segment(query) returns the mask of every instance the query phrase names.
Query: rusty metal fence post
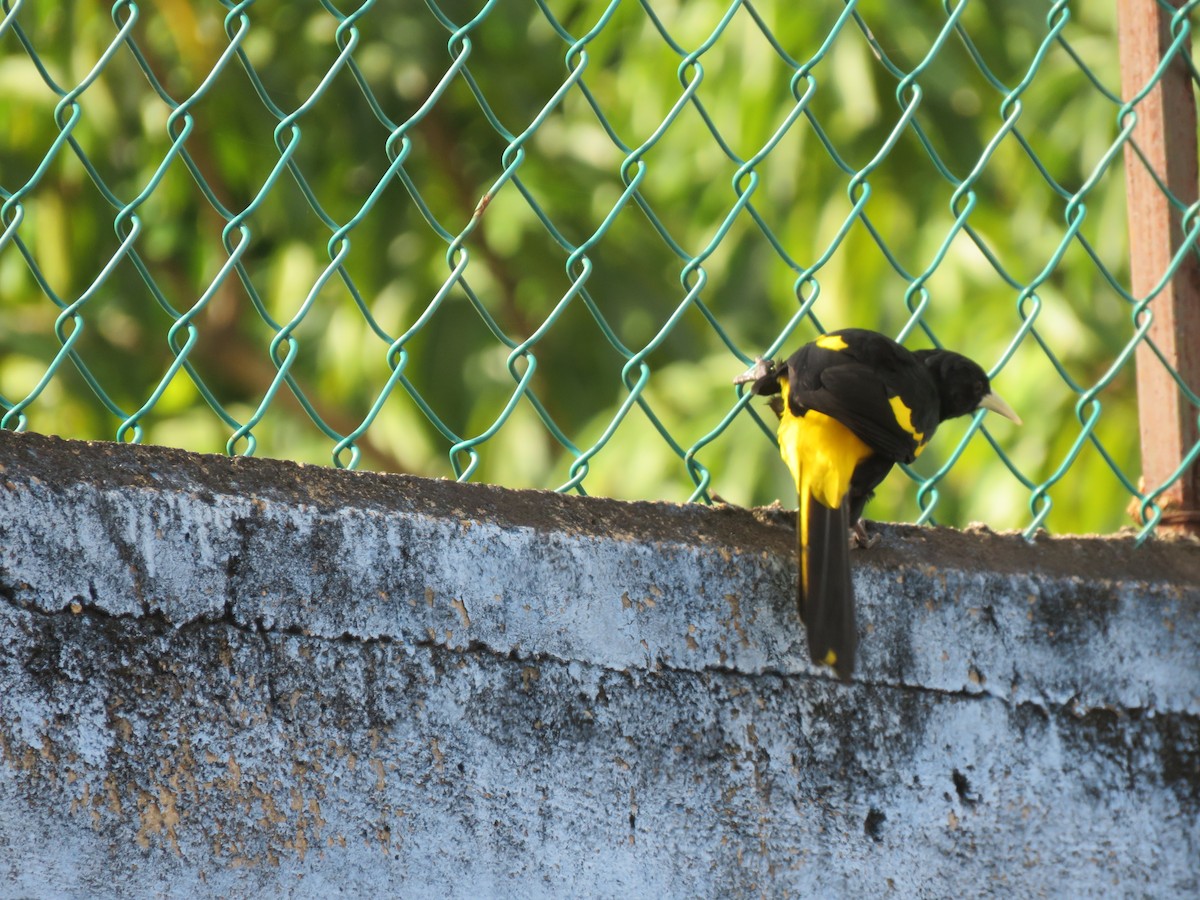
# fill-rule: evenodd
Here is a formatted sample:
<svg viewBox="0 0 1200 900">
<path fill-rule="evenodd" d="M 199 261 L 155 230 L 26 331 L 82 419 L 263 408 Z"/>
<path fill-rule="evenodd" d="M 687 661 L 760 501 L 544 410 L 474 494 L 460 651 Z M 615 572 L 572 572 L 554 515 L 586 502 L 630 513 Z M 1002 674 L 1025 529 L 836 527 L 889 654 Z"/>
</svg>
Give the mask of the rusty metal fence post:
<svg viewBox="0 0 1200 900">
<path fill-rule="evenodd" d="M 1171 25 L 1178 6 L 1154 0 L 1121 0 L 1119 7 L 1120 49 L 1123 97 L 1128 101 L 1153 84 L 1134 108 L 1137 118 L 1132 141 L 1125 145 L 1132 293 L 1138 301 L 1149 301 L 1146 307 L 1153 320 L 1137 351 L 1138 400 L 1144 492 L 1151 493 L 1171 479 L 1200 440 L 1197 409 L 1179 383 L 1200 390 L 1200 263 L 1195 248 L 1188 248 L 1172 274 L 1170 270 L 1186 241 L 1185 217 L 1195 212 L 1198 196 L 1197 117 L 1193 93 L 1190 37 L 1178 44 Z M 1157 497 L 1157 503 L 1165 510 L 1159 528 L 1200 535 L 1200 459 L 1196 459 Z"/>
</svg>

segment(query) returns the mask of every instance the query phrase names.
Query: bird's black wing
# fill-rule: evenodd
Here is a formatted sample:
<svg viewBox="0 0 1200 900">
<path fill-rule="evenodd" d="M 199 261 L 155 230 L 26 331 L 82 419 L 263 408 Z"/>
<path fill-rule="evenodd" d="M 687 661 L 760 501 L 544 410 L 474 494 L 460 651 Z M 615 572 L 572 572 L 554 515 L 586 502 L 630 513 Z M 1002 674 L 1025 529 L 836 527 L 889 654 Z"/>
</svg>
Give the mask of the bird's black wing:
<svg viewBox="0 0 1200 900">
<path fill-rule="evenodd" d="M 829 415 L 843 424 L 878 454 L 895 461 L 912 462 L 936 425 L 936 417 L 932 426 L 926 424 L 921 402 L 909 398 L 908 403 L 898 390 L 891 390 L 880 373 L 864 365 L 852 362 L 826 368 L 821 372 L 820 387 L 814 390 L 793 390 L 790 395 L 794 403 Z M 928 407 L 936 411 L 936 398 L 928 400 Z"/>
</svg>

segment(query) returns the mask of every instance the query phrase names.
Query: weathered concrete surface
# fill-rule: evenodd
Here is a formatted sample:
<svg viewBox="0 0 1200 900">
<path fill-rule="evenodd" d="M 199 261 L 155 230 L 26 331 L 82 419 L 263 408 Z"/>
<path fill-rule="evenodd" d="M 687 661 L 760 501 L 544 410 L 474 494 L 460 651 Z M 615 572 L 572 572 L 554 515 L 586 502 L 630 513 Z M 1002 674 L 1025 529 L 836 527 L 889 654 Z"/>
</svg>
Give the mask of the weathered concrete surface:
<svg viewBox="0 0 1200 900">
<path fill-rule="evenodd" d="M 0 432 L 0 895 L 175 896 L 225 895 L 644 896 L 1196 895 L 1200 878 L 1200 545 L 1111 539 L 1025 541 L 1009 536 L 889 526 L 880 548 L 854 556 L 863 633 L 859 681 L 844 686 L 809 668 L 792 601 L 794 531 L 785 513 L 607 501 L 197 455 L 159 448 L 92 445 Z"/>
</svg>

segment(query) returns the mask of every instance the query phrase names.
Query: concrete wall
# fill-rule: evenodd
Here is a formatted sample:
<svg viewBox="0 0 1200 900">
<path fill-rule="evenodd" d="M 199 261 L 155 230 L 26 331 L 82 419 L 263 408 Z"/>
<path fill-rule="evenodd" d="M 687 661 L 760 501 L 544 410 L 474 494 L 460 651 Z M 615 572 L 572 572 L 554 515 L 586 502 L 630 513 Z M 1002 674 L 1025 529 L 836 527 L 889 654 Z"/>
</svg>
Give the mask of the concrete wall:
<svg viewBox="0 0 1200 900">
<path fill-rule="evenodd" d="M 116 445 L 94 445 L 0 432 L 0 896 L 350 895 L 513 896 L 751 896 L 1196 895 L 1200 880 L 1200 545 L 1161 541 L 1136 549 L 1128 539 L 1045 539 L 1031 545 L 1009 535 L 887 526 L 880 547 L 854 555 L 862 634 L 859 680 L 846 686 L 810 668 L 793 604 L 794 528 L 783 512 L 606 501 Z"/>
</svg>

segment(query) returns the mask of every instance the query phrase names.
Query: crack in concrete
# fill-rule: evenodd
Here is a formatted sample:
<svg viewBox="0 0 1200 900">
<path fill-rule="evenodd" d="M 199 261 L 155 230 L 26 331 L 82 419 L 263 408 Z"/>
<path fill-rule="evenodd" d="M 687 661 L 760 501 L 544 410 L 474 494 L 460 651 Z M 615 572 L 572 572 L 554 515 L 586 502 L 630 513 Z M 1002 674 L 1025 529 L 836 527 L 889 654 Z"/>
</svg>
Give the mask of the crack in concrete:
<svg viewBox="0 0 1200 900">
<path fill-rule="evenodd" d="M 245 622 L 238 619 L 233 598 L 227 598 L 219 615 L 198 615 L 176 625 L 160 610 L 150 609 L 146 603 L 141 613 L 114 612 L 97 603 L 76 598 L 57 609 L 48 609 L 17 598 L 10 585 L 0 580 L 0 600 L 22 611 L 44 617 L 76 616 L 85 614 L 113 621 L 144 622 L 179 633 L 218 624 L 259 639 L 269 662 L 276 650 L 270 639 L 274 634 L 328 643 L 362 646 L 393 644 L 460 655 L 483 653 L 497 660 L 528 664 L 568 666 L 577 665 L 632 677 L 665 673 L 687 676 L 715 675 L 741 680 L 776 679 L 782 682 L 839 685 L 838 679 L 819 672 L 791 671 L 772 666 L 750 671 L 716 663 L 687 668 L 658 658 L 639 667 L 621 667 L 592 660 L 568 657 L 543 650 L 504 649 L 475 638 L 462 647 L 426 637 L 407 641 L 392 635 L 363 635 L 345 631 L 335 637 L 296 626 L 267 625 L 263 616 Z M 1153 705 L 1128 707 L 1105 704 L 1084 707 L 1076 702 L 1077 694 L 1063 702 L 1027 697 L 1015 700 L 989 690 L 956 689 L 891 680 L 858 678 L 844 687 L 848 690 L 878 689 L 971 702 L 994 701 L 1011 710 L 1032 708 L 1045 716 L 1068 714 L 1079 719 L 1101 711 L 1134 717 L 1164 713 Z M 267 686 L 272 708 L 277 706 L 280 698 L 270 673 Z M 1185 721 L 1200 721 L 1200 714 L 1181 709 L 1170 714 L 1182 716 Z"/>
<path fill-rule="evenodd" d="M 822 683 L 837 687 L 840 683 L 836 678 L 817 672 L 799 672 L 770 667 L 751 671 L 715 664 L 695 668 L 678 666 L 660 660 L 639 669 L 618 667 L 589 660 L 565 657 L 546 651 L 522 651 L 518 646 L 503 650 L 476 638 L 463 647 L 425 638 L 407 641 L 388 635 L 364 636 L 345 631 L 336 636 L 323 635 L 297 626 L 265 626 L 262 616 L 247 624 L 235 617 L 232 599 L 227 599 L 220 616 L 196 616 L 176 626 L 161 611 L 151 610 L 140 613 L 114 613 L 99 604 L 71 601 L 59 609 L 49 610 L 15 597 L 9 585 L 0 581 L 0 600 L 22 611 L 48 618 L 85 615 L 111 620 L 145 621 L 179 633 L 218 624 L 261 639 L 267 661 L 269 709 L 282 708 L 270 662 L 276 653 L 269 636 L 283 635 L 321 642 L 361 646 L 392 644 L 459 655 L 483 653 L 499 661 L 566 667 L 577 665 L 631 677 L 666 673 L 690 677 L 712 674 L 739 680 L 775 679 L 785 683 Z M 1062 703 L 1029 697 L 1014 700 L 987 690 L 955 689 L 880 679 L 858 679 L 842 687 L 848 690 L 882 689 L 922 696 L 933 696 L 966 702 L 994 701 L 1011 710 L 1032 709 L 1046 719 L 1067 717 L 1080 720 L 1100 713 L 1132 719 L 1168 714 L 1183 723 L 1200 728 L 1200 713 L 1187 710 L 1163 711 L 1154 706 L 1079 705 L 1076 694 Z"/>
</svg>

